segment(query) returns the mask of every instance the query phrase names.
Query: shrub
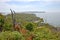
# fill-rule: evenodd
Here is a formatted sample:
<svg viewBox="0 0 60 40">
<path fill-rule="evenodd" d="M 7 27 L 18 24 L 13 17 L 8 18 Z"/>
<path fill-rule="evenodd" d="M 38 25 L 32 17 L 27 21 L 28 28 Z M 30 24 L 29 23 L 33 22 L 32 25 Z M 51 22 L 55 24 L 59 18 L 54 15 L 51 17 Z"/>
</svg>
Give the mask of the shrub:
<svg viewBox="0 0 60 40">
<path fill-rule="evenodd" d="M 22 34 L 16 31 L 12 32 L 8 31 L 4 32 L 1 32 L 0 35 L 0 40 L 24 40 L 24 38 Z"/>
<path fill-rule="evenodd" d="M 58 40 L 59 39 L 58 35 L 53 33 L 50 29 L 45 27 L 41 27 L 41 28 L 36 29 L 34 33 L 36 37 L 35 36 L 34 40 Z"/>
<path fill-rule="evenodd" d="M 29 23 L 25 26 L 27 30 L 32 31 L 33 29 L 33 24 L 31 23 Z"/>
<path fill-rule="evenodd" d="M 12 28 L 12 24 L 8 23 L 5 23 L 3 29 L 3 31 L 12 31 L 13 27 Z"/>
<path fill-rule="evenodd" d="M 4 17 L 0 12 L 0 31 L 4 30 L 3 29 L 4 21 Z"/>
</svg>

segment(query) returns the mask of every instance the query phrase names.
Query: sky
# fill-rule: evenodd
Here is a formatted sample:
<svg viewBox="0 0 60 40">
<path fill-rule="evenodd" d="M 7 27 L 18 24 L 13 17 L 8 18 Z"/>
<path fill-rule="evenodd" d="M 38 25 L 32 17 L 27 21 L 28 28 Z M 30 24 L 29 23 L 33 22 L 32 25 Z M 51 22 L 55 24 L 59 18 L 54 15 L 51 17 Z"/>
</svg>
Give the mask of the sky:
<svg viewBox="0 0 60 40">
<path fill-rule="evenodd" d="M 0 12 L 10 12 L 10 9 L 17 11 L 15 12 L 28 11 L 41 11 L 54 12 L 59 12 L 60 8 L 60 0 L 0 0 Z"/>
</svg>

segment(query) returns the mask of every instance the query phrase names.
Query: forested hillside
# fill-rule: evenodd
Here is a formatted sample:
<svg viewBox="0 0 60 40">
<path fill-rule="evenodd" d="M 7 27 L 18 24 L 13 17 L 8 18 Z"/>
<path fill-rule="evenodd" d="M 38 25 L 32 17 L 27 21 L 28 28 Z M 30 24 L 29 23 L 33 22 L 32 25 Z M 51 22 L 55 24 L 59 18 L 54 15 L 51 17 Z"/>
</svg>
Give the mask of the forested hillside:
<svg viewBox="0 0 60 40">
<path fill-rule="evenodd" d="M 21 20 L 31 22 L 39 20 L 41 18 L 38 17 L 34 14 L 28 14 L 24 13 L 26 14 L 22 13 L 18 13 L 14 14 L 16 20 L 20 21 Z M 5 16 L 8 18 L 11 18 L 11 14 Z"/>
<path fill-rule="evenodd" d="M 14 15 L 15 21 L 19 23 L 22 23 L 23 24 L 27 22 L 34 22 L 38 21 L 42 19 L 43 21 L 43 18 L 38 17 L 34 14 L 22 13 L 17 13 L 15 14 Z M 12 18 L 11 14 L 7 14 L 9 15 L 6 15 L 6 19 L 8 22 L 12 22 Z"/>
</svg>

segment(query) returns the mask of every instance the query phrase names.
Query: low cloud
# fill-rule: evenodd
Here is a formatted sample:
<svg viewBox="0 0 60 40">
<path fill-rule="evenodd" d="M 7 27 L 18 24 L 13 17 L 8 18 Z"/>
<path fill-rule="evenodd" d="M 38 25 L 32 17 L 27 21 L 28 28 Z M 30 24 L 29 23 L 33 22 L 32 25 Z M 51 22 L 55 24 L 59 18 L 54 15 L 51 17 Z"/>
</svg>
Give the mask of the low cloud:
<svg viewBox="0 0 60 40">
<path fill-rule="evenodd" d="M 2 2 L 8 2 L 12 0 L 0 0 L 0 4 Z"/>
<path fill-rule="evenodd" d="M 51 2 L 60 1 L 60 0 L 0 0 L 0 2 L 6 2 L 15 1 L 20 2 L 18 1 L 22 2 L 20 1 L 27 2 L 36 1 L 40 1 Z"/>
</svg>

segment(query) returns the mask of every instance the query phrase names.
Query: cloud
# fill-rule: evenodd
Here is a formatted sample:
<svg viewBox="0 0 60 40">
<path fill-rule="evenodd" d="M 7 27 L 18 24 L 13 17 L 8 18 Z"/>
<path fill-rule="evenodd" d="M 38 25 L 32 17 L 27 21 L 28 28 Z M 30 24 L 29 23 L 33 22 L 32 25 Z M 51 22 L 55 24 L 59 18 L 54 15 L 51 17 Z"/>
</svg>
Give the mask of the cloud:
<svg viewBox="0 0 60 40">
<path fill-rule="evenodd" d="M 26 6 L 22 5 L 17 5 L 4 3 L 0 3 L 0 12 L 10 12 L 10 8 L 16 11 L 17 12 L 24 11 L 28 11 L 39 10 L 36 6 L 35 8 L 35 5 L 24 5 Z"/>
<path fill-rule="evenodd" d="M 0 2 L 8 2 L 12 0 L 10 0 L 0 0 Z"/>
<path fill-rule="evenodd" d="M 22 2 L 20 1 L 27 2 L 38 1 L 50 2 L 59 1 L 60 1 L 60 0 L 0 0 L 0 2 L 8 2 L 13 1 Z"/>
<path fill-rule="evenodd" d="M 10 12 L 10 8 L 18 12 L 23 11 L 37 11 L 44 10 L 49 11 L 53 10 L 52 11 L 55 9 L 52 10 L 52 9 L 53 8 L 49 9 L 51 7 L 47 8 L 46 7 L 50 6 L 53 2 L 53 1 L 56 2 L 58 0 L 1 0 L 0 3 L 0 12 Z M 17 4 L 15 4 L 14 2 L 14 1 L 18 2 L 22 2 L 25 3 L 22 5 L 21 3 Z M 5 2 L 13 2 L 14 3 L 14 4 L 10 4 Z M 29 3 L 24 4 L 26 3 L 23 2 L 27 2 Z M 47 5 L 48 5 L 49 6 L 47 6 Z M 57 8 L 57 10 L 58 10 L 58 9 Z M 59 10 L 60 10 L 60 9 L 59 8 Z"/>
<path fill-rule="evenodd" d="M 60 0 L 13 0 L 16 1 L 23 1 L 27 2 L 36 1 L 40 1 L 51 2 L 60 1 Z"/>
<path fill-rule="evenodd" d="M 22 2 L 20 1 L 24 2 L 28 2 L 37 1 L 41 1 L 39 0 L 0 0 L 0 2 L 8 2 L 13 1 Z"/>
<path fill-rule="evenodd" d="M 39 0 L 13 0 L 16 1 L 23 1 L 27 2 L 34 1 L 41 1 Z"/>
<path fill-rule="evenodd" d="M 60 1 L 60 0 L 41 0 L 44 1 L 48 2 L 51 1 L 49 2 L 55 1 L 53 2 L 57 1 Z"/>
<path fill-rule="evenodd" d="M 20 12 L 20 11 L 34 11 L 34 10 L 39 10 L 40 8 L 34 4 L 32 5 L 32 2 L 31 5 L 30 4 L 26 4 L 27 5 L 9 4 L 5 2 L 9 2 L 9 1 L 12 1 L 12 0 L 5 0 L 4 2 L 2 1 L 0 2 L 0 12 L 10 12 L 10 8 L 14 10 Z M 13 0 L 13 3 L 14 1 L 19 1 L 19 0 Z M 29 0 L 31 2 L 31 1 L 36 1 L 36 0 Z M 27 1 L 27 0 L 24 0 L 24 1 Z M 39 5 L 39 4 L 36 4 Z M 20 0 L 21 1 L 21 0 Z M 22 0 L 23 1 L 23 0 Z"/>
</svg>

